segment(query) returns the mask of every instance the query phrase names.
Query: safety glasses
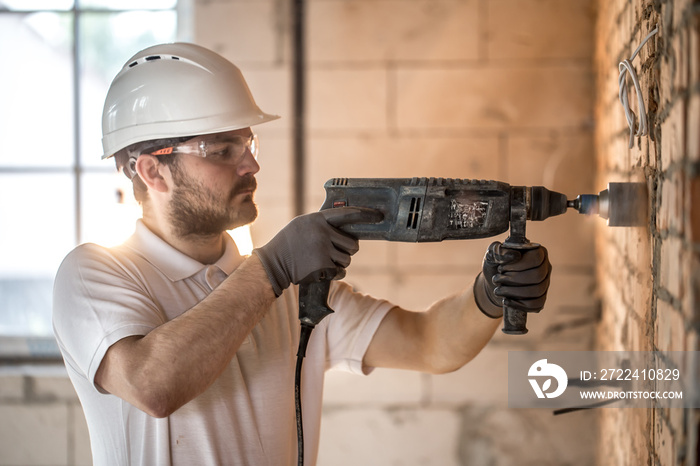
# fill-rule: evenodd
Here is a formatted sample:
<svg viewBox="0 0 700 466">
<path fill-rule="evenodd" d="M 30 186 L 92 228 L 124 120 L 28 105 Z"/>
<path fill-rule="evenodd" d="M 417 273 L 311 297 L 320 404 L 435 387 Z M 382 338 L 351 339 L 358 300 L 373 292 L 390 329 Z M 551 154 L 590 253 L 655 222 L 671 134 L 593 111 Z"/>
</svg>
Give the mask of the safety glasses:
<svg viewBox="0 0 700 466">
<path fill-rule="evenodd" d="M 198 156 L 214 163 L 233 165 L 239 165 L 244 159 L 247 152 L 250 152 L 255 159 L 257 159 L 259 147 L 257 136 L 254 133 L 248 136 L 224 134 L 216 134 L 212 135 L 208 135 L 180 144 L 161 148 L 150 153 L 150 155 L 160 155 L 181 154 Z"/>
</svg>

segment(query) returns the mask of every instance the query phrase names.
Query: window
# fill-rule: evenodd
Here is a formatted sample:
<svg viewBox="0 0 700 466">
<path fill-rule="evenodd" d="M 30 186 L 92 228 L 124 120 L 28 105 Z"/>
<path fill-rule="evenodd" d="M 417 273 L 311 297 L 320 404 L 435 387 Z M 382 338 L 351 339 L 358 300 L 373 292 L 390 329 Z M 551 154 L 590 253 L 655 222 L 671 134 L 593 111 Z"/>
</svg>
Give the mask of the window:
<svg viewBox="0 0 700 466">
<path fill-rule="evenodd" d="M 117 174 L 112 161 L 101 161 L 101 111 L 109 84 L 124 62 L 138 50 L 156 43 L 185 40 L 177 27 L 177 0 L 0 0 L 0 123 L 0 357 L 41 358 L 58 356 L 52 334 L 51 311 L 53 277 L 63 257 L 79 243 L 88 242 L 110 245 L 123 241 L 133 230 L 133 223 L 141 212 L 133 200 L 130 183 L 122 174 Z"/>
</svg>

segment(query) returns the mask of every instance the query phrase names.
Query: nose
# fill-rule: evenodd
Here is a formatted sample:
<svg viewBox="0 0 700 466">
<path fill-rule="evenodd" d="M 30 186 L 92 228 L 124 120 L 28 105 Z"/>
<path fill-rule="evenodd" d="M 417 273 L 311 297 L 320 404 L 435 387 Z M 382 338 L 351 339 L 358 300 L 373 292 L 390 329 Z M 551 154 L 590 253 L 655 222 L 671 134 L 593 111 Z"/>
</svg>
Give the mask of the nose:
<svg viewBox="0 0 700 466">
<path fill-rule="evenodd" d="M 237 175 L 242 176 L 249 174 L 255 174 L 260 171 L 260 166 L 257 161 L 253 156 L 250 150 L 246 149 L 246 152 L 242 161 L 237 169 Z"/>
</svg>

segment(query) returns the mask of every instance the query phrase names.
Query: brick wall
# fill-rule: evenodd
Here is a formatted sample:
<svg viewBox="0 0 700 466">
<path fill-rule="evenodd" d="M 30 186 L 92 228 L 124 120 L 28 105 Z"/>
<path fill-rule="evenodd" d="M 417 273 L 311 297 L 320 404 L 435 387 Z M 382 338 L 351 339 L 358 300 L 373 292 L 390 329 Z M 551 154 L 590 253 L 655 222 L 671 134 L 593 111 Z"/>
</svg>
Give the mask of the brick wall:
<svg viewBox="0 0 700 466">
<path fill-rule="evenodd" d="M 597 190 L 604 189 L 608 181 L 643 181 L 649 186 L 651 219 L 648 228 L 612 229 L 601 225 L 597 230 L 597 278 L 602 306 L 602 316 L 597 335 L 598 348 L 606 350 L 657 351 L 698 351 L 700 251 L 700 226 L 698 204 L 700 197 L 700 40 L 700 2 L 679 0 L 657 1 L 615 1 L 599 0 L 595 55 L 596 83 L 596 118 Z M 698 413 L 691 410 L 610 410 L 601 410 L 599 463 L 615 465 L 657 464 L 662 465 L 689 465 L 698 462 Z M 635 138 L 633 148 L 628 148 L 628 129 L 622 108 L 618 100 L 617 62 L 630 56 L 646 35 L 657 26 L 660 32 L 645 45 L 633 63 L 638 73 L 645 104 L 650 111 L 650 136 Z"/>
</svg>

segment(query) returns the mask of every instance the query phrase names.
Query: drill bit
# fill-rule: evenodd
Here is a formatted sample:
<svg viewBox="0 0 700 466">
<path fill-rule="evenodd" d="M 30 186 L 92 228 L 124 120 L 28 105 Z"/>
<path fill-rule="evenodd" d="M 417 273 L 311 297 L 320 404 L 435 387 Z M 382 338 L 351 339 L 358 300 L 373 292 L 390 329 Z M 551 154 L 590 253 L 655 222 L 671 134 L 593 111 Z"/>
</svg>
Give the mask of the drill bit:
<svg viewBox="0 0 700 466">
<path fill-rule="evenodd" d="M 609 183 L 608 188 L 602 191 L 598 195 L 586 194 L 579 195 L 576 199 L 567 201 L 567 207 L 572 208 L 585 215 L 598 215 L 607 220 L 608 226 L 646 226 L 648 222 L 648 191 L 645 183 Z"/>
</svg>

